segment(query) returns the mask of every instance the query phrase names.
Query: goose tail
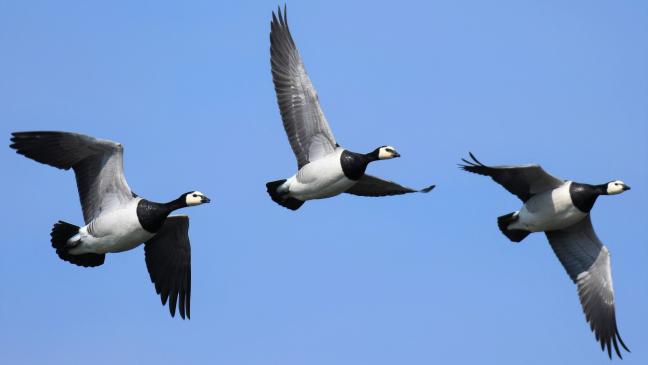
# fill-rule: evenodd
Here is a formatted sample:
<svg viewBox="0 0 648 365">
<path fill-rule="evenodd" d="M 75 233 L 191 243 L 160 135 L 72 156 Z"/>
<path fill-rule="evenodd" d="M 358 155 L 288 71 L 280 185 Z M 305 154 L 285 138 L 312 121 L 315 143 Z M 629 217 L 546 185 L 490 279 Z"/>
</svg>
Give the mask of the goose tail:
<svg viewBox="0 0 648 365">
<path fill-rule="evenodd" d="M 273 201 L 282 206 L 292 210 L 296 210 L 300 208 L 304 203 L 304 201 L 290 197 L 285 194 L 281 194 L 278 190 L 287 180 L 283 179 L 266 183 L 267 191 Z"/>
<path fill-rule="evenodd" d="M 69 253 L 70 246 L 67 243 L 69 239 L 79 233 L 79 227 L 75 225 L 62 221 L 55 223 L 52 229 L 51 238 L 52 247 L 56 250 L 57 255 L 63 260 L 79 266 L 88 267 L 95 267 L 103 264 L 105 259 L 105 254 L 99 254 L 89 253 L 76 255 Z"/>
<path fill-rule="evenodd" d="M 517 229 L 509 229 L 508 226 L 515 222 L 519 219 L 518 212 L 513 212 L 508 214 L 498 217 L 498 226 L 501 232 L 508 238 L 513 242 L 520 242 L 531 233 L 530 231 Z"/>
</svg>

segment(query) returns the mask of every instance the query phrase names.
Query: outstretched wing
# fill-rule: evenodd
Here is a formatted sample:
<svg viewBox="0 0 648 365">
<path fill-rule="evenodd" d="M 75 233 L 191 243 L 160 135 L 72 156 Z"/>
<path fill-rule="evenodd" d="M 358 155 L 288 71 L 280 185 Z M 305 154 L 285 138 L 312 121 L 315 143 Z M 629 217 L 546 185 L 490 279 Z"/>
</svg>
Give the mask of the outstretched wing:
<svg viewBox="0 0 648 365">
<path fill-rule="evenodd" d="M 533 196 L 537 194 L 557 188 L 563 184 L 565 181 L 555 177 L 543 170 L 541 166 L 535 164 L 518 166 L 487 166 L 478 161 L 472 153 L 469 154 L 473 161 L 461 159 L 467 165 L 459 165 L 463 170 L 482 175 L 489 176 L 507 190 L 525 202 Z"/>
<path fill-rule="evenodd" d="M 570 277 L 577 285 L 579 297 L 587 320 L 603 350 L 607 349 L 608 354 L 611 358 L 612 345 L 618 357 L 622 357 L 619 348 L 619 344 L 627 351 L 629 351 L 620 336 L 617 326 L 615 311 L 614 293 L 611 272 L 610 257 L 607 247 L 603 245 L 594 232 L 589 215 L 580 222 L 566 229 L 545 232 L 554 251 Z"/>
<path fill-rule="evenodd" d="M 298 51 L 291 35 L 287 21 L 286 7 L 283 14 L 278 8 L 278 15 L 273 14 L 271 25 L 270 39 L 271 67 L 274 85 L 285 131 L 298 162 L 299 168 L 334 151 L 336 142 L 328 123 L 320 107 L 317 94 L 307 74 Z"/>
<path fill-rule="evenodd" d="M 85 222 L 88 223 L 105 211 L 121 205 L 132 199 L 133 195 L 125 179 L 123 169 L 123 148 L 121 144 L 107 140 L 102 140 L 76 133 L 43 131 L 34 132 L 18 132 L 12 133 L 11 146 L 19 153 L 38 162 L 66 170 L 72 168 L 75 174 Z"/>
<path fill-rule="evenodd" d="M 169 308 L 172 318 L 175 314 L 177 302 L 180 316 L 190 318 L 191 270 L 191 249 L 188 235 L 189 221 L 188 215 L 168 217 L 162 227 L 154 237 L 145 243 L 145 257 L 146 265 L 152 281 L 155 285 L 156 292 L 161 296 L 162 306 L 169 300 Z"/>
<path fill-rule="evenodd" d="M 346 191 L 346 193 L 361 196 L 376 197 L 394 195 L 399 195 L 418 192 L 427 193 L 433 189 L 436 185 L 432 185 L 421 190 L 417 190 L 402 186 L 394 182 L 385 180 L 369 175 L 365 174 L 358 182 Z"/>
</svg>

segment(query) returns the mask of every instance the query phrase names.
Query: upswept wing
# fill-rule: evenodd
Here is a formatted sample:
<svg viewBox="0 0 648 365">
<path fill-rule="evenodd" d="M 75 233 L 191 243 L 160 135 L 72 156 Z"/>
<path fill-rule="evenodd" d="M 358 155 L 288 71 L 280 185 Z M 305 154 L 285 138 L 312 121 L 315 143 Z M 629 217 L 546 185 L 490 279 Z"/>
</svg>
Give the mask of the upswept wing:
<svg viewBox="0 0 648 365">
<path fill-rule="evenodd" d="M 289 29 L 287 19 L 286 9 L 284 6 L 284 14 L 279 8 L 276 16 L 274 12 L 271 24 L 270 41 L 271 65 L 272 75 L 283 124 L 291 146 L 298 162 L 298 168 L 325 156 L 334 151 L 336 144 L 334 136 L 320 107 L 318 97 L 310 79 L 307 74 Z"/>
</svg>

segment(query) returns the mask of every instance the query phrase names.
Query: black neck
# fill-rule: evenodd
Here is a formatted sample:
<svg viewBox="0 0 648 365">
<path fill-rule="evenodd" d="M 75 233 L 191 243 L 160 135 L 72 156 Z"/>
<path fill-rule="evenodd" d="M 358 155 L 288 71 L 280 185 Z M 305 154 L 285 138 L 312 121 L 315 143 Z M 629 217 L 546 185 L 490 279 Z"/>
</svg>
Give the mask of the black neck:
<svg viewBox="0 0 648 365">
<path fill-rule="evenodd" d="M 170 213 L 176 210 L 187 206 L 185 196 L 180 196 L 182 197 L 166 203 L 161 203 L 153 202 L 143 199 L 138 203 L 137 210 L 137 216 L 141 226 L 147 231 L 151 233 L 155 233 L 159 230 Z"/>
<path fill-rule="evenodd" d="M 601 195 L 607 195 L 607 184 L 596 185 L 584 184 L 572 182 L 570 189 L 570 195 L 574 206 L 584 213 L 589 213 L 597 199 Z"/>
<path fill-rule="evenodd" d="M 346 177 L 351 180 L 359 180 L 364 174 L 369 163 L 378 160 L 378 150 L 365 154 L 356 153 L 346 150 L 344 150 L 340 156 L 340 160 L 343 172 Z"/>
<path fill-rule="evenodd" d="M 367 159 L 368 163 L 371 162 L 379 160 L 379 156 L 380 150 L 379 148 L 371 152 L 364 154 L 364 157 Z"/>
<path fill-rule="evenodd" d="M 169 213 L 175 210 L 187 207 L 186 201 L 186 197 L 184 195 L 172 201 L 165 203 L 161 204 L 164 205 L 168 210 L 169 208 Z"/>
</svg>

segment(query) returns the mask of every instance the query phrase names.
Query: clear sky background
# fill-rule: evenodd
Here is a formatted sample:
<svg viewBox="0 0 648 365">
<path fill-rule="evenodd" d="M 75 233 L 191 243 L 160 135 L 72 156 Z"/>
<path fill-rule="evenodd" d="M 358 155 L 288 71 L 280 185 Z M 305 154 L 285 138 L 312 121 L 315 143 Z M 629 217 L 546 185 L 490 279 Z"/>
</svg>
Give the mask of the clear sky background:
<svg viewBox="0 0 648 365">
<path fill-rule="evenodd" d="M 648 192 L 648 4 L 644 1 L 336 1 L 290 1 L 290 27 L 338 141 L 350 150 L 366 152 L 386 143 L 397 147 L 403 158 L 372 164 L 368 172 L 415 187 L 438 184 L 432 194 L 372 199 L 348 196 L 307 203 L 296 213 L 277 206 L 265 193 L 265 182 L 291 176 L 297 167 L 280 122 L 269 66 L 269 22 L 277 1 L 111 1 L 4 1 L 0 1 L 0 134 L 6 145 L 0 149 L 2 245 L 0 257 L 0 364 L 129 364 L 133 363 L 258 365 L 427 364 L 609 364 L 585 321 L 574 287 L 541 233 L 532 235 L 519 244 L 510 243 L 498 230 L 495 217 L 519 209 L 520 201 L 489 179 L 460 171 L 455 164 L 471 150 L 486 164 L 540 163 L 556 176 L 594 184 L 620 178 L 634 188 L 624 195 L 600 198 L 592 213 L 595 230 L 611 250 L 620 334 L 633 352 L 625 355 L 625 364 L 648 364 L 648 239 L 646 235 Z M 126 176 L 134 191 L 150 200 L 167 201 L 195 188 L 212 197 L 212 205 L 188 209 L 193 258 L 192 320 L 172 319 L 155 294 L 144 263 L 142 246 L 128 253 L 109 255 L 104 266 L 86 270 L 61 261 L 50 246 L 49 231 L 58 218 L 78 224 L 83 222 L 73 174 L 27 160 L 8 149 L 10 132 L 18 130 L 62 130 L 79 132 L 124 143 Z"/>
</svg>

